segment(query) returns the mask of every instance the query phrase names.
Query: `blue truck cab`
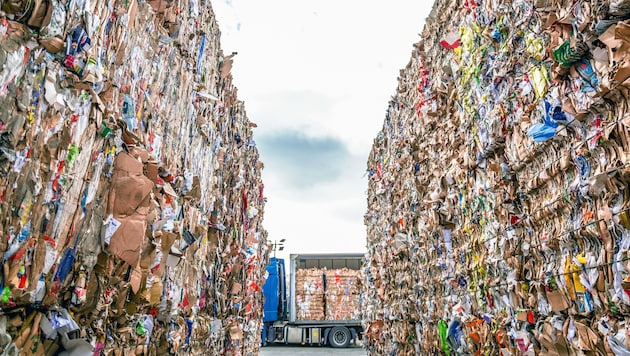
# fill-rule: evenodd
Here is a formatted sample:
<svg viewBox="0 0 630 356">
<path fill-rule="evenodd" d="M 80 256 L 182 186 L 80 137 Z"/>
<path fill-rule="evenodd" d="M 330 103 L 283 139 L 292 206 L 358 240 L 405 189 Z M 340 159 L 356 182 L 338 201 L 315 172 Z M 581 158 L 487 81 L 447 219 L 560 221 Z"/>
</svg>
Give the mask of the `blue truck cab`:
<svg viewBox="0 0 630 356">
<path fill-rule="evenodd" d="M 264 311 L 263 322 L 264 324 L 262 337 L 263 345 L 267 345 L 267 337 L 268 325 L 272 324 L 277 321 L 287 320 L 287 305 L 285 267 L 284 260 L 272 256 L 266 268 L 268 275 L 265 283 L 263 286 L 263 293 L 265 298 L 264 303 Z"/>
<path fill-rule="evenodd" d="M 301 320 L 297 318 L 296 306 L 294 302 L 296 293 L 295 278 L 297 269 L 314 267 L 319 268 L 325 267 L 329 269 L 344 268 L 359 270 L 362 262 L 363 254 L 290 254 L 289 280 L 287 285 L 287 273 L 285 267 L 285 262 L 282 258 L 271 257 L 267 268 L 268 276 L 263 286 L 264 302 L 264 308 L 262 338 L 262 345 L 279 344 L 326 345 L 337 348 L 348 347 L 352 341 L 355 345 L 357 338 L 362 338 L 363 328 L 360 320 Z"/>
</svg>

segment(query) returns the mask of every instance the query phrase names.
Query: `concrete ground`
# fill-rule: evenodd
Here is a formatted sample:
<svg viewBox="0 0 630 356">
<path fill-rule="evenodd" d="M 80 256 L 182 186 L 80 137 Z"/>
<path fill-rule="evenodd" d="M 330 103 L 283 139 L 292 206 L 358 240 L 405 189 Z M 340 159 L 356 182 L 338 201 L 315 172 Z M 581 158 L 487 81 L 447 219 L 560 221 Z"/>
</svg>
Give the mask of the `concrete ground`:
<svg viewBox="0 0 630 356">
<path fill-rule="evenodd" d="M 359 346 L 340 349 L 331 348 L 326 346 L 320 347 L 310 346 L 296 346 L 293 345 L 289 346 L 272 346 L 262 347 L 259 356 L 308 356 L 312 355 L 327 356 L 335 356 L 339 355 L 348 356 L 365 356 L 366 352 Z"/>
</svg>

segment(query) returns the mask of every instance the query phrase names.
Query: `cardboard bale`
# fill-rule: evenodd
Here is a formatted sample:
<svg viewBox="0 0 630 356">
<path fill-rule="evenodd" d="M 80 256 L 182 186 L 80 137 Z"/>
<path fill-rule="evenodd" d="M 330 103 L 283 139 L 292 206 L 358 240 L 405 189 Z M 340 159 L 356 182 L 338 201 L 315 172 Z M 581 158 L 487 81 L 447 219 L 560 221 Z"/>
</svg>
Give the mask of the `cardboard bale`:
<svg viewBox="0 0 630 356">
<path fill-rule="evenodd" d="M 359 293 L 341 293 L 341 294 L 329 292 L 325 295 L 326 315 L 329 320 L 360 320 L 361 318 L 360 310 Z"/>
<path fill-rule="evenodd" d="M 15 323 L 5 329 L 18 348 L 44 352 L 22 338 L 45 345 L 49 354 L 57 350 L 99 354 L 130 353 L 256 354 L 260 344 L 262 294 L 261 287 L 267 258 L 266 233 L 261 224 L 265 203 L 261 173 L 262 165 L 255 147 L 251 122 L 233 84 L 230 69 L 234 54 L 225 55 L 220 48 L 219 29 L 210 3 L 185 2 L 175 7 L 167 1 L 96 1 L 89 4 L 51 0 L 35 4 L 33 8 L 21 9 L 26 2 L 3 7 L 0 20 L 0 183 L 2 226 L 0 248 L 5 257 L 5 280 L 1 307 Z M 42 310 L 28 315 L 23 310 Z"/>
<path fill-rule="evenodd" d="M 458 1 L 436 0 L 408 63 L 400 72 L 397 88 L 389 102 L 381 131 L 376 136 L 367 161 L 368 191 L 365 219 L 368 249 L 362 269 L 361 310 L 366 336 L 365 346 L 369 355 L 402 354 L 481 354 L 490 350 L 497 354 L 546 355 L 628 353 L 630 349 L 620 335 L 627 332 L 630 276 L 624 264 L 630 245 L 622 243 L 630 233 L 627 186 L 630 180 L 628 108 L 628 11 L 626 2 L 566 1 Z"/>
</svg>

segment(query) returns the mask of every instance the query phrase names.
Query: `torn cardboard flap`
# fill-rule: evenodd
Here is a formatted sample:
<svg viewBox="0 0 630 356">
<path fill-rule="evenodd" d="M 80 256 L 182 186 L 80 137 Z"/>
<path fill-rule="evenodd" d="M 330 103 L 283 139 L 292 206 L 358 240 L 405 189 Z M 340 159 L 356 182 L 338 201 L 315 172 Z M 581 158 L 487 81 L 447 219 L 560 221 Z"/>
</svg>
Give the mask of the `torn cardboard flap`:
<svg viewBox="0 0 630 356">
<path fill-rule="evenodd" d="M 110 192 L 108 203 L 108 210 L 115 216 L 128 216 L 134 214 L 138 208 L 146 199 L 150 193 L 153 187 L 153 182 L 143 175 L 143 164 L 125 152 L 121 152 L 116 158 L 114 173 L 112 181 L 112 188 Z"/>
<path fill-rule="evenodd" d="M 140 214 L 135 214 L 128 217 L 120 219 L 120 225 L 113 234 L 110 242 L 107 248 L 108 251 L 124 260 L 126 262 L 131 266 L 137 265 L 140 255 L 141 247 L 144 239 L 145 225 L 145 217 Z"/>
<path fill-rule="evenodd" d="M 178 197 L 178 195 L 174 190 L 169 183 L 164 182 L 162 185 L 164 192 L 172 197 Z"/>
<path fill-rule="evenodd" d="M 243 339 L 243 332 L 237 322 L 233 321 L 228 326 L 229 333 L 231 341 L 232 340 L 237 341 Z"/>
</svg>

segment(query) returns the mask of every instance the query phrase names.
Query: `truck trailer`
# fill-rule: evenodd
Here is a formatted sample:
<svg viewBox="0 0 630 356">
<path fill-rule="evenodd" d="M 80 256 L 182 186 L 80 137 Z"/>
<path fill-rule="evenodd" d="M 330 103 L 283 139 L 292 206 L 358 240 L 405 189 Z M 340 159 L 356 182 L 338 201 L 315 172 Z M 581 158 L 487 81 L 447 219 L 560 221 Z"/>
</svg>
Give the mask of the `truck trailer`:
<svg viewBox="0 0 630 356">
<path fill-rule="evenodd" d="M 358 273 L 361 267 L 363 254 L 291 254 L 289 260 L 289 277 L 287 289 L 285 263 L 283 259 L 272 257 L 267 268 L 268 276 L 263 288 L 265 298 L 262 341 L 264 347 L 268 344 L 279 344 L 326 345 L 336 348 L 344 348 L 362 338 L 363 330 L 359 315 L 360 298 Z"/>
</svg>

